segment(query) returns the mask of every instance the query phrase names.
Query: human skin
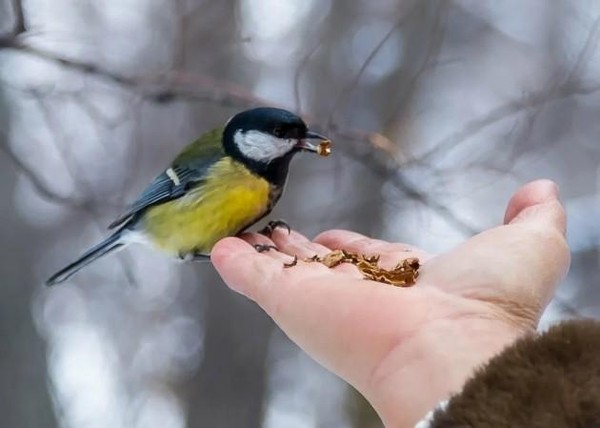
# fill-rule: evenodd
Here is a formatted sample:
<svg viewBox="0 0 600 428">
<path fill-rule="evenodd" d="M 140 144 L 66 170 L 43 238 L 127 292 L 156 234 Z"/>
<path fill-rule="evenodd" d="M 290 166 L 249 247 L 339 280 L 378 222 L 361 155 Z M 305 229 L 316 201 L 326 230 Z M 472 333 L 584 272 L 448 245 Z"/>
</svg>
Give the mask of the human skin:
<svg viewBox="0 0 600 428">
<path fill-rule="evenodd" d="M 523 334 L 532 334 L 559 281 L 567 272 L 570 257 L 565 238 L 565 211 L 558 199 L 558 187 L 548 179 L 528 183 L 516 192 L 508 204 L 503 225 L 482 232 L 446 253 L 434 255 L 408 245 L 374 239 L 349 231 L 333 230 L 322 233 L 312 241 L 295 232 L 277 228 L 270 239 L 257 234 L 246 234 L 242 238 L 224 238 L 212 250 L 213 264 L 228 286 L 259 304 L 291 339 L 316 360 L 357 388 L 371 403 L 387 427 L 411 427 L 439 402 L 459 391 L 475 369 Z M 326 254 L 336 248 L 368 255 L 380 254 L 382 267 L 391 267 L 404 258 L 419 257 L 423 264 L 416 286 L 401 288 L 365 280 L 354 266 L 346 264 L 330 269 L 319 263 L 300 262 L 290 269 L 283 266 L 294 254 L 301 258 Z M 274 244 L 280 251 L 257 253 L 249 243 Z"/>
</svg>

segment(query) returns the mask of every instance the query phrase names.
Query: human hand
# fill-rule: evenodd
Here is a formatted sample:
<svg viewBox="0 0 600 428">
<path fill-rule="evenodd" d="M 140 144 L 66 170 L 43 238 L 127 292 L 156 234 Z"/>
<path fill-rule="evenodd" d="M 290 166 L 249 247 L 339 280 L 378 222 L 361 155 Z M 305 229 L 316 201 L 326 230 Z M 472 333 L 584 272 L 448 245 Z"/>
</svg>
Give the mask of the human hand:
<svg viewBox="0 0 600 428">
<path fill-rule="evenodd" d="M 558 199 L 558 189 L 552 182 L 541 180 L 524 185 L 512 198 L 508 205 L 503 226 L 493 228 L 477 235 L 447 253 L 435 256 L 407 245 L 372 239 L 353 232 L 334 230 L 323 233 L 311 242 L 298 233 L 275 230 L 271 242 L 264 236 L 249 233 L 245 238 L 249 243 L 274 243 L 282 252 L 257 253 L 252 246 L 238 238 L 225 238 L 216 245 L 212 253 L 213 264 L 230 287 L 257 302 L 293 340 L 315 359 L 356 387 L 372 403 L 387 427 L 411 427 L 441 400 L 458 391 L 476 368 L 524 333 L 533 332 L 543 310 L 552 296 L 557 283 L 566 273 L 569 262 L 569 251 L 564 238 L 565 212 Z M 330 269 L 319 263 L 300 262 L 292 268 L 282 267 L 294 254 L 301 258 L 327 254 L 336 248 L 369 255 L 380 254 L 382 267 L 391 267 L 406 257 L 419 257 L 423 264 L 416 285 L 407 289 L 364 280 L 355 267 L 347 264 Z"/>
</svg>

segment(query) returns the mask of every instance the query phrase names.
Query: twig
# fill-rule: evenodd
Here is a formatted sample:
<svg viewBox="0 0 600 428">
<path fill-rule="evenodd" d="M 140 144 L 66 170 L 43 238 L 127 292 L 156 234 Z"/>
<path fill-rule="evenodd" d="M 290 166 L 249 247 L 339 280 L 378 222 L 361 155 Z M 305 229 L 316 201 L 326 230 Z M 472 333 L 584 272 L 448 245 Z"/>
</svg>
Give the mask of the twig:
<svg viewBox="0 0 600 428">
<path fill-rule="evenodd" d="M 188 30 L 188 18 L 186 14 L 183 2 L 185 0 L 173 0 L 174 15 L 178 21 L 176 39 L 174 47 L 173 68 L 178 69 L 182 68 L 186 61 L 186 53 L 185 42 Z"/>
<path fill-rule="evenodd" d="M 13 0 L 12 2 L 15 21 L 13 28 L 12 35 L 15 37 L 25 32 L 26 28 L 22 0 Z"/>
<path fill-rule="evenodd" d="M 12 47 L 16 40 L 18 36 L 26 32 L 27 28 L 25 22 L 22 0 L 13 0 L 12 3 L 13 13 L 15 22 L 14 22 L 12 30 L 8 34 L 0 35 L 0 48 Z"/>
<path fill-rule="evenodd" d="M 600 90 L 600 84 L 585 86 L 570 82 L 566 82 L 549 90 L 546 88 L 519 99 L 508 102 L 494 108 L 486 114 L 469 122 L 460 130 L 442 139 L 429 150 L 418 157 L 415 161 L 419 163 L 426 163 L 432 160 L 433 158 L 445 153 L 489 126 L 502 120 L 519 113 L 527 109 L 538 107 L 548 103 L 576 95 L 588 95 Z"/>
<path fill-rule="evenodd" d="M 225 107 L 246 108 L 265 103 L 263 101 L 242 88 L 220 82 L 200 75 L 176 71 L 133 77 L 122 75 L 100 66 L 63 57 L 54 53 L 15 42 L 10 47 L 84 73 L 94 75 L 135 91 L 145 98 L 158 102 L 168 102 L 178 98 L 196 102 L 207 102 L 220 104 Z M 476 134 L 488 126 L 526 109 L 535 107 L 570 96 L 590 94 L 600 89 L 600 84 L 586 87 L 569 82 L 564 83 L 550 90 L 546 88 L 532 94 L 496 107 L 486 114 L 469 122 L 460 130 L 442 139 L 431 149 L 419 157 L 415 162 L 426 163 L 436 156 L 443 153 Z M 335 124 L 330 127 L 335 130 Z M 391 154 L 388 149 L 387 154 Z"/>
<path fill-rule="evenodd" d="M 31 183 L 40 196 L 47 201 L 69 206 L 76 208 L 81 208 L 85 207 L 86 203 L 80 199 L 62 195 L 50 188 L 48 184 L 40 177 L 33 167 L 27 164 L 17 155 L 9 144 L 5 136 L 4 136 L 2 144 L 0 144 L 0 149 L 12 162 L 18 171 L 22 173 Z"/>
<path fill-rule="evenodd" d="M 422 204 L 435 212 L 448 223 L 466 236 L 472 236 L 480 231 L 476 228 L 460 218 L 448 207 L 410 181 L 396 167 L 388 162 L 388 166 L 376 160 L 375 156 L 377 152 L 371 151 L 361 153 L 348 147 L 344 154 L 356 161 L 368 167 L 375 176 L 379 177 L 383 180 L 389 180 L 400 191 L 410 198 Z M 355 131 L 338 131 L 334 134 L 347 141 L 364 141 L 368 138 L 372 138 L 372 134 L 362 134 Z"/>
<path fill-rule="evenodd" d="M 55 147 L 61 154 L 65 171 L 66 171 L 73 182 L 78 182 L 83 189 L 83 194 L 88 195 L 88 201 L 94 201 L 95 199 L 93 191 L 95 188 L 91 182 L 81 172 L 81 168 L 71 160 L 66 152 L 57 144 L 57 140 L 67 140 L 56 117 L 52 112 L 51 107 L 46 102 L 35 90 L 30 94 L 34 97 L 38 104 L 45 122 L 55 138 L 52 140 Z M 100 235 L 105 234 L 106 226 L 100 219 L 97 210 L 98 207 L 89 202 L 82 207 L 93 221 Z M 126 255 L 122 255 L 118 259 L 124 273 L 125 278 L 130 285 L 135 285 L 136 281 Z"/>
<path fill-rule="evenodd" d="M 496 107 L 481 117 L 471 121 L 459 131 L 448 136 L 436 144 L 432 148 L 417 159 L 417 163 L 426 163 L 434 157 L 444 153 L 473 136 L 488 126 L 528 109 L 540 107 L 549 103 L 575 95 L 587 95 L 600 90 L 599 84 L 586 87 L 576 80 L 597 48 L 600 25 L 600 15 L 595 21 L 577 58 L 574 65 L 562 83 L 548 87 L 521 98 Z"/>
<path fill-rule="evenodd" d="M 404 86 L 404 93 L 399 97 L 399 101 L 390 110 L 390 114 L 383 122 L 386 127 L 394 120 L 398 117 L 398 113 L 407 105 L 408 101 L 412 96 L 416 89 L 419 81 L 424 74 L 431 69 L 432 64 L 439 66 L 440 64 L 437 60 L 439 56 L 446 32 L 446 26 L 442 26 L 443 19 L 447 14 L 447 10 L 450 3 L 441 1 L 437 5 L 434 12 L 432 31 L 429 31 L 433 40 L 429 42 L 423 61 Z"/>
<path fill-rule="evenodd" d="M 304 70 L 309 63 L 309 61 L 311 58 L 318 50 L 321 46 L 320 40 L 319 43 L 315 44 L 302 59 L 298 65 L 295 70 L 294 77 L 294 94 L 295 106 L 296 110 L 300 112 L 302 111 L 302 107 L 300 91 L 300 83 L 301 75 Z"/>
<path fill-rule="evenodd" d="M 56 53 L 27 45 L 18 41 L 11 48 L 46 60 L 66 67 L 70 69 L 79 71 L 85 74 L 91 74 L 109 81 L 134 89 L 142 87 L 146 82 L 142 79 L 137 79 L 132 77 L 128 77 L 112 71 L 99 65 L 80 61 L 62 56 Z"/>
<path fill-rule="evenodd" d="M 375 57 L 390 39 L 403 24 L 403 23 L 409 19 L 418 8 L 419 1 L 415 1 L 415 2 L 406 14 L 401 15 L 391 27 L 381 40 L 377 44 L 368 56 L 357 73 L 347 85 L 343 89 L 335 101 L 332 107 L 325 123 L 326 130 L 332 127 L 333 117 L 337 110 L 341 105 L 345 104 L 352 92 Z"/>
<path fill-rule="evenodd" d="M 595 20 L 589 32 L 584 45 L 580 51 L 573 67 L 566 77 L 565 81 L 573 81 L 576 77 L 580 75 L 583 70 L 588 63 L 590 59 L 597 47 L 598 41 L 598 37 L 600 30 L 600 15 Z"/>
</svg>

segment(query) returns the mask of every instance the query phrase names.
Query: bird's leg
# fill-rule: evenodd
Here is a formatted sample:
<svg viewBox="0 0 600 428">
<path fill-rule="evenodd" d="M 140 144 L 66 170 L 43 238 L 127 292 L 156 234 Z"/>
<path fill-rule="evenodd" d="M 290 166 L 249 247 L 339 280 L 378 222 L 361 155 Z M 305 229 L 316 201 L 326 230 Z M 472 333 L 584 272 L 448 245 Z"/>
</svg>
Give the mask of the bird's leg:
<svg viewBox="0 0 600 428">
<path fill-rule="evenodd" d="M 183 253 L 183 252 L 178 254 L 179 259 L 185 262 L 194 261 L 206 261 L 210 260 L 210 255 L 201 252 L 196 250 L 191 251 Z"/>
<path fill-rule="evenodd" d="M 191 253 L 191 261 L 197 262 L 202 261 L 209 261 L 210 259 L 210 254 L 203 253 L 199 251 L 195 250 Z"/>
<path fill-rule="evenodd" d="M 262 229 L 258 231 L 258 233 L 268 237 L 272 237 L 271 236 L 275 229 L 279 227 L 287 229 L 288 234 L 292 233 L 291 232 L 291 228 L 284 220 L 278 219 L 276 220 L 269 221 L 267 225 Z"/>
<path fill-rule="evenodd" d="M 267 244 L 254 244 L 253 246 L 256 251 L 260 253 L 265 252 L 272 250 L 274 250 L 279 251 L 277 247 L 273 245 Z"/>
</svg>

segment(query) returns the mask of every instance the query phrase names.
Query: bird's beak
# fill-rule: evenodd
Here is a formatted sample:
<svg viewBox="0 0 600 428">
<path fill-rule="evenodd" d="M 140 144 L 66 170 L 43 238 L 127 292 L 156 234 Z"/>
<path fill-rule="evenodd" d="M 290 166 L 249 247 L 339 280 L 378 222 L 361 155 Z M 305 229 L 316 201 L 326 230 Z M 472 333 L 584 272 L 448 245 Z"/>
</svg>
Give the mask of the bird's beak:
<svg viewBox="0 0 600 428">
<path fill-rule="evenodd" d="M 296 145 L 296 149 L 304 151 L 308 151 L 321 154 L 323 153 L 323 144 L 330 144 L 330 139 L 322 135 L 312 131 L 307 131 L 305 138 L 300 140 Z M 318 144 L 313 144 L 307 140 L 320 140 Z"/>
</svg>

